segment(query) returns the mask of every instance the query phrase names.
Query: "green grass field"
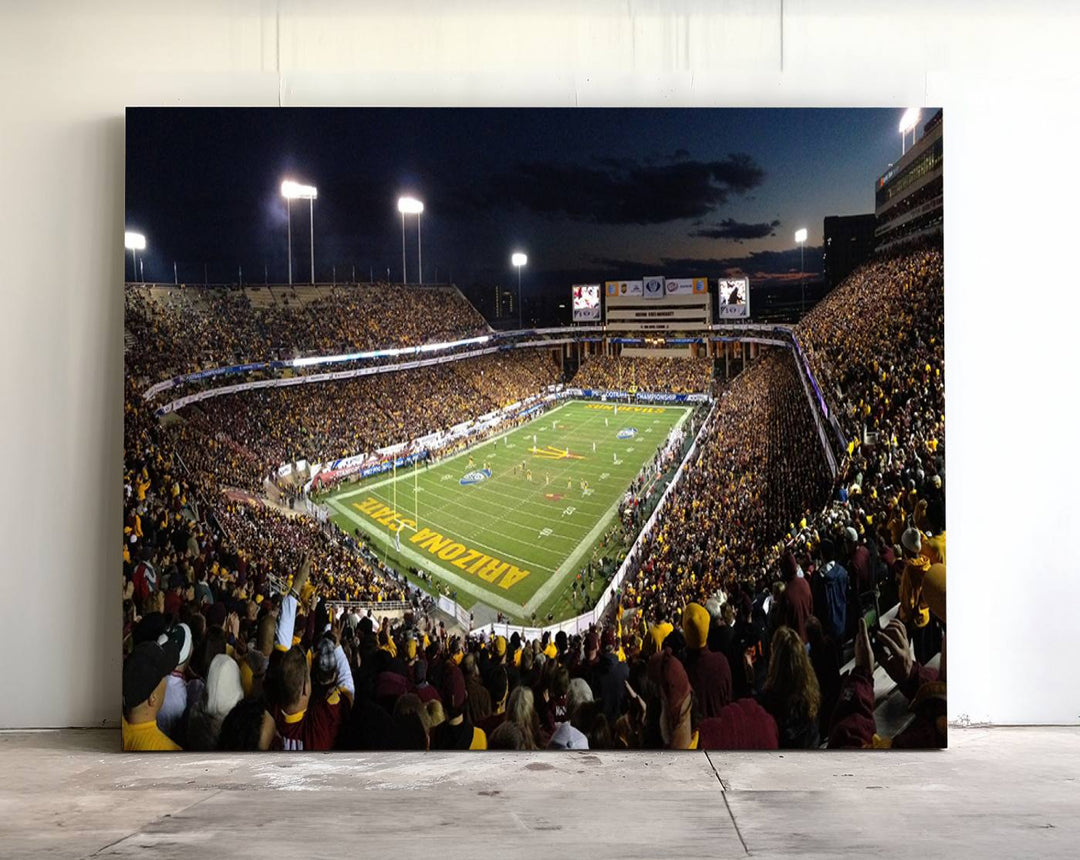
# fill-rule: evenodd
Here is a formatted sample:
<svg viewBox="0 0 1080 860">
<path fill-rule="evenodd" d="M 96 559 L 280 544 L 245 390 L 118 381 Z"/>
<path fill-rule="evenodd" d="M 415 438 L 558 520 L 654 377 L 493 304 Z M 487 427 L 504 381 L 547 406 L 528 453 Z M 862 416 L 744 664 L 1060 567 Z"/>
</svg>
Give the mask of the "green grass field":
<svg viewBox="0 0 1080 860">
<path fill-rule="evenodd" d="M 519 622 L 554 611 L 557 619 L 577 614 L 569 599 L 570 585 L 617 514 L 618 504 L 632 481 L 674 429 L 688 417 L 691 407 L 664 405 L 620 405 L 616 414 L 612 404 L 571 401 L 516 429 L 428 467 L 404 467 L 395 477 L 385 475 L 342 487 L 324 500 L 337 524 L 350 534 L 359 527 L 371 547 L 403 573 L 409 567 L 421 568 L 457 592 L 459 603 L 469 608 L 479 601 Z M 489 468 L 491 475 L 463 485 L 465 475 Z"/>
</svg>

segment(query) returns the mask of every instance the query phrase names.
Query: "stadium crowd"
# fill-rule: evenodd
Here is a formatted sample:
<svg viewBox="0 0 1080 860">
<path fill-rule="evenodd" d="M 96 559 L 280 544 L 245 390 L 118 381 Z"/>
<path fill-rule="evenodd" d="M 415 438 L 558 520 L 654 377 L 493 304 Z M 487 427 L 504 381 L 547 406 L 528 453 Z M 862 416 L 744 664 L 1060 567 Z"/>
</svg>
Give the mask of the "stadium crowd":
<svg viewBox="0 0 1080 860">
<path fill-rule="evenodd" d="M 391 599 L 370 573 L 318 525 L 221 495 L 218 471 L 198 477 L 216 458 L 212 448 L 189 483 L 164 429 L 134 395 L 126 399 L 124 749 L 452 749 L 936 747 L 945 741 L 945 567 L 943 286 L 940 248 L 924 244 L 864 265 L 805 317 L 796 333 L 848 441 L 839 477 L 831 479 L 805 392 L 789 353 L 767 351 L 723 389 L 694 456 L 655 526 L 645 534 L 612 618 L 580 635 L 455 637 L 423 615 L 406 614 L 394 624 L 331 607 L 349 591 Z M 280 435 L 271 453 L 236 428 L 273 420 L 255 411 L 236 426 L 223 408 L 203 428 L 243 468 L 247 454 L 268 463 L 295 441 Z M 873 672 L 878 664 L 911 705 L 911 722 L 892 738 L 877 734 Z M 884 628 L 876 624 L 881 602 L 895 594 L 899 615 Z M 377 402 L 399 410 L 407 397 L 390 387 Z M 849 644 L 855 668 L 840 675 Z M 436 396 L 458 395 L 441 379 Z M 484 411 L 470 394 L 468 416 Z"/>
<path fill-rule="evenodd" d="M 716 592 L 733 593 L 746 586 L 752 592 L 767 586 L 767 566 L 778 540 L 797 523 L 819 511 L 829 496 L 830 479 L 796 368 L 787 350 L 768 351 L 722 391 L 692 464 L 669 498 L 668 507 L 654 528 L 643 536 L 640 567 L 626 580 L 624 602 L 627 607 L 641 607 L 649 617 L 670 618 L 678 608 L 695 599 L 705 600 Z"/>
<path fill-rule="evenodd" d="M 304 460 L 315 463 L 366 453 L 440 431 L 541 392 L 560 380 L 558 367 L 543 351 L 517 350 L 397 372 L 390 372 L 340 381 L 253 390 L 207 399 L 180 411 L 187 426 L 178 439 L 186 462 L 213 474 L 221 485 L 261 492 L 261 481 L 283 463 Z"/>
<path fill-rule="evenodd" d="M 589 389 L 614 390 L 628 391 L 633 385 L 638 391 L 649 392 L 700 393 L 709 391 L 712 374 L 712 361 L 706 358 L 646 357 L 631 357 L 599 355 L 586 359 L 572 379 L 573 386 Z"/>
<path fill-rule="evenodd" d="M 123 747 L 129 750 L 223 750 L 442 749 L 764 749 L 817 747 L 825 738 L 831 747 L 933 746 L 938 717 L 933 696 L 926 695 L 915 722 L 894 739 L 877 736 L 872 714 L 874 646 L 862 621 L 856 639 L 855 670 L 843 680 L 832 665 L 838 691 L 833 697 L 818 679 L 821 672 L 795 628 L 780 624 L 771 635 L 768 661 L 757 688 L 746 692 L 739 682 L 748 658 L 738 652 L 747 624 L 690 602 L 672 624 L 599 625 L 580 635 L 555 634 L 524 642 L 520 635 L 461 638 L 428 618 L 405 613 L 397 623 L 330 606 L 309 585 L 310 562 L 304 558 L 286 593 L 260 601 L 192 599 L 177 609 L 160 600 L 132 622 L 123 680 Z M 894 622 L 877 637 L 882 668 L 917 702 L 926 688 L 941 685 L 938 675 L 911 658 L 904 625 Z"/>
<path fill-rule="evenodd" d="M 125 290 L 125 327 L 136 347 L 128 354 L 128 375 L 152 382 L 208 368 L 309 355 L 330 355 L 369 349 L 397 347 L 460 339 L 489 331 L 483 319 L 455 288 L 422 288 L 383 283 L 369 285 L 269 287 L 127 286 Z"/>
<path fill-rule="evenodd" d="M 125 436 L 123 584 L 127 636 L 132 618 L 153 608 L 160 600 L 173 611 L 193 600 L 213 595 L 219 601 L 262 601 L 305 552 L 313 558 L 313 581 L 336 599 L 379 602 L 403 600 L 404 588 L 351 549 L 345 537 L 310 519 L 273 508 L 247 493 L 224 490 L 217 456 L 232 449 L 204 447 L 214 439 L 208 435 L 202 439 L 204 446 L 179 446 L 185 426 L 162 426 L 129 379 L 125 407 Z M 180 452 L 205 454 L 206 462 L 186 463 Z M 201 471 L 207 463 L 215 468 L 212 472 Z"/>
</svg>

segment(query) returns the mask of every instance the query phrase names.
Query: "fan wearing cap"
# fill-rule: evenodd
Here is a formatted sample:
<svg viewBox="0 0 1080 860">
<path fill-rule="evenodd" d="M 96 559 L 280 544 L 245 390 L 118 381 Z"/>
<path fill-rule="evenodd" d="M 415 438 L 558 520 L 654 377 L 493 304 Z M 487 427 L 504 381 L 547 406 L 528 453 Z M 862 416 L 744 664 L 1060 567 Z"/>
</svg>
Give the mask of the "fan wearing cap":
<svg viewBox="0 0 1080 860">
<path fill-rule="evenodd" d="M 167 642 L 172 642 L 178 653 L 178 662 L 166 679 L 165 697 L 157 716 L 158 727 L 174 741 L 178 740 L 188 702 L 188 688 L 185 673 L 193 652 L 193 639 L 190 627 L 185 622 L 174 626 L 159 637 L 158 644 L 164 646 Z"/>
<path fill-rule="evenodd" d="M 510 690 L 517 683 L 511 684 L 510 675 L 507 665 L 507 659 L 508 643 L 505 637 L 498 635 L 493 638 L 491 652 L 487 659 L 481 662 L 481 674 L 484 686 L 490 697 L 492 714 L 499 715 L 505 712 L 506 701 Z"/>
<path fill-rule="evenodd" d="M 668 648 L 649 658 L 647 670 L 649 679 L 660 694 L 660 711 L 659 728 L 664 747 L 668 749 L 696 749 L 698 745 L 698 733 L 693 730 L 692 721 L 693 698 L 691 686 L 683 665 Z"/>
<path fill-rule="evenodd" d="M 923 597 L 923 581 L 932 564 L 922 552 L 921 534 L 918 529 L 911 527 L 904 531 L 901 540 L 904 558 L 904 566 L 900 575 L 899 596 L 899 618 L 905 623 L 913 623 L 917 627 L 924 627 L 929 623 L 930 617 L 929 609 Z"/>
<path fill-rule="evenodd" d="M 442 700 L 447 719 L 433 730 L 431 736 L 431 749 L 444 750 L 480 750 L 487 749 L 487 738 L 484 731 L 473 726 L 468 714 L 466 681 L 460 667 L 451 659 L 444 664 L 443 673 Z"/>
<path fill-rule="evenodd" d="M 338 632 L 335 624 L 330 635 L 319 640 L 309 667 L 307 655 L 300 646 L 292 646 L 271 670 L 272 683 L 268 675 L 268 686 L 274 693 L 274 701 L 270 709 L 285 750 L 298 751 L 319 751 L 333 749 L 355 695 L 351 669 L 343 649 L 337 641 Z"/>
<path fill-rule="evenodd" d="M 151 641 L 138 644 L 124 662 L 122 683 L 123 691 L 122 742 L 124 751 L 145 751 L 178 750 L 182 748 L 159 729 L 156 718 L 165 699 L 166 679 L 177 664 L 179 655 L 176 646 L 171 640 L 162 645 Z"/>
<path fill-rule="evenodd" d="M 703 717 L 712 717 L 718 715 L 721 709 L 730 702 L 732 691 L 732 675 L 726 655 L 708 650 L 706 646 L 711 618 L 706 608 L 696 603 L 690 603 L 684 609 L 682 623 L 686 646 L 685 669 L 702 710 Z"/>
<path fill-rule="evenodd" d="M 869 548 L 864 544 L 860 542 L 859 533 L 855 528 L 849 525 L 844 528 L 843 536 L 848 562 L 847 568 L 854 579 L 859 592 L 863 593 L 872 589 L 874 584 L 873 579 L 871 554 Z"/>
<path fill-rule="evenodd" d="M 622 712 L 626 694 L 626 683 L 629 678 L 629 666 L 624 662 L 619 661 L 616 651 L 618 646 L 616 632 L 613 627 L 607 626 L 601 634 L 601 656 L 591 671 L 588 678 L 594 697 L 601 705 L 603 712 L 609 723 L 614 724 Z"/>
</svg>

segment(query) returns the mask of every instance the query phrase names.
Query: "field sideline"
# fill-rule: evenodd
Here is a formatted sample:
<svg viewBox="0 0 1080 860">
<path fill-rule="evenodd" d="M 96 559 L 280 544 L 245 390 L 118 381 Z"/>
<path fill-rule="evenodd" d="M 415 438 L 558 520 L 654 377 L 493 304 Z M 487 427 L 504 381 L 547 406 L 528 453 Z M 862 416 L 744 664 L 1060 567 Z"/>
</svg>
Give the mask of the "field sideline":
<svg viewBox="0 0 1080 860">
<path fill-rule="evenodd" d="M 553 610 L 557 619 L 582 612 L 580 598 L 575 611 L 569 600 L 570 584 L 614 519 L 627 488 L 675 428 L 683 425 L 693 407 L 669 405 L 626 405 L 595 402 L 569 401 L 524 425 L 430 466 L 406 467 L 396 474 L 342 487 L 324 500 L 337 524 L 350 534 L 359 527 L 372 548 L 403 573 L 410 567 L 422 568 L 457 592 L 458 602 L 469 608 L 479 601 L 520 622 L 535 612 L 540 620 Z"/>
</svg>

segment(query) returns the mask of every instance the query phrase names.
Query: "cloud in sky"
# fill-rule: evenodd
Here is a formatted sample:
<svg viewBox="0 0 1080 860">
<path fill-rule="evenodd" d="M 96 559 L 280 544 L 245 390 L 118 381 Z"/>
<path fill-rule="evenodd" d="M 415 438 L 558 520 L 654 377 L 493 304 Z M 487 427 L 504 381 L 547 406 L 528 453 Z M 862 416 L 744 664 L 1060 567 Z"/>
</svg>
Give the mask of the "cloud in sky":
<svg viewBox="0 0 1080 860">
<path fill-rule="evenodd" d="M 609 258 L 595 259 L 595 263 L 609 273 L 606 277 L 629 277 L 636 273 L 662 273 L 668 277 L 677 277 L 733 275 L 745 274 L 756 280 L 780 281 L 792 277 L 798 278 L 800 270 L 800 248 L 777 251 L 754 251 L 745 256 L 722 258 L 679 258 L 665 257 L 653 262 Z M 805 250 L 805 270 L 807 274 L 815 274 L 821 271 L 822 246 L 807 246 Z"/>
<path fill-rule="evenodd" d="M 748 154 L 731 154 L 717 161 L 695 161 L 687 159 L 681 151 L 673 157 L 657 164 L 630 159 L 598 159 L 586 164 L 547 162 L 520 163 L 510 172 L 498 175 L 492 180 L 485 196 L 489 205 L 507 205 L 519 207 L 540 215 L 608 225 L 649 225 L 707 216 L 735 195 L 742 195 L 764 182 L 765 172 Z"/>
<path fill-rule="evenodd" d="M 766 238 L 775 235 L 775 229 L 781 225 L 779 218 L 770 222 L 750 223 L 739 222 L 731 218 L 726 218 L 717 224 L 701 228 L 692 232 L 690 236 L 714 239 L 728 239 L 740 243 L 745 240 Z"/>
</svg>

